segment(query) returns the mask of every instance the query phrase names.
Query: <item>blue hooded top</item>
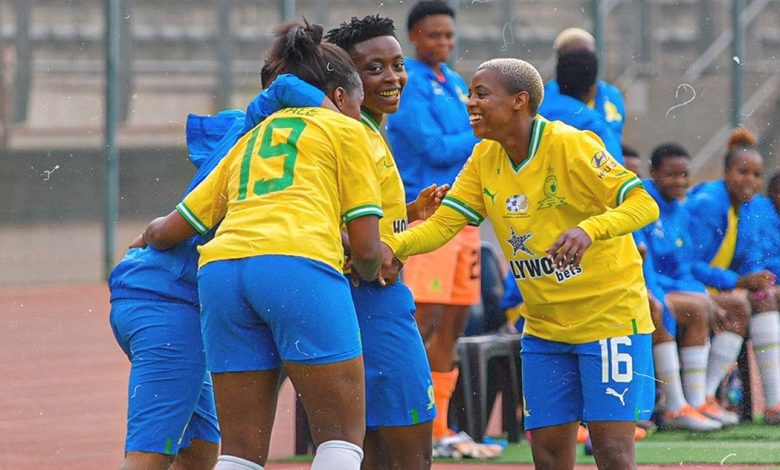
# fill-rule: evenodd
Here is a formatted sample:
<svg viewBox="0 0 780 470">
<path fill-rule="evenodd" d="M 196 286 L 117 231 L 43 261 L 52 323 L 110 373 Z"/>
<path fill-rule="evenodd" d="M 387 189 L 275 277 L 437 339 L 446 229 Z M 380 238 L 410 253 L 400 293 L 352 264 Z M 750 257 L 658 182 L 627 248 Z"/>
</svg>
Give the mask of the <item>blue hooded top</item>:
<svg viewBox="0 0 780 470">
<path fill-rule="evenodd" d="M 598 112 L 590 108 L 583 102 L 573 97 L 558 93 L 545 94 L 538 111 L 542 116 L 549 120 L 558 120 L 578 129 L 592 131 L 602 140 L 607 150 L 619 163 L 623 164 L 623 156 L 620 137 Z"/>
<path fill-rule="evenodd" d="M 682 291 L 706 293 L 706 286 L 693 275 L 693 244 L 689 230 L 690 215 L 683 204 L 677 200 L 668 201 L 663 198 L 653 180 L 645 180 L 643 183 L 645 188 L 658 204 L 660 211 L 659 219 L 640 230 L 645 238 L 648 249 L 647 256 L 651 258 L 655 269 L 658 284 L 666 292 Z"/>
<path fill-rule="evenodd" d="M 427 65 L 415 59 L 406 58 L 405 63 L 409 79 L 402 93 L 399 110 L 387 118 L 388 139 L 406 190 L 407 202 L 413 201 L 421 190 L 431 184 L 451 184 L 470 155 L 474 146 L 479 140 L 474 135 L 470 125 L 466 104 L 469 88 L 461 77 L 443 63 L 440 69 L 446 80 L 442 83 L 438 80 L 434 71 Z"/>
<path fill-rule="evenodd" d="M 780 278 L 780 215 L 773 203 L 768 197 L 759 194 L 755 196 L 754 203 L 760 227 L 761 233 L 760 238 L 761 242 L 761 257 L 764 261 L 766 268 L 770 270 L 776 277 Z"/>
<path fill-rule="evenodd" d="M 619 141 L 622 141 L 623 130 L 626 115 L 623 96 L 621 91 L 617 87 L 602 80 L 597 80 L 596 85 L 596 94 L 594 98 L 593 108 L 604 120 L 612 129 Z M 550 80 L 545 86 L 544 95 L 545 99 L 552 96 L 561 96 L 558 84 L 556 80 Z"/>
<path fill-rule="evenodd" d="M 187 119 L 186 134 L 190 162 L 198 169 L 184 194 L 188 194 L 212 171 L 238 140 L 242 136 L 269 115 L 285 107 L 320 106 L 325 96 L 323 92 L 291 75 L 280 75 L 269 88 L 260 92 L 249 105 L 246 112 L 238 110 L 227 110 L 212 116 L 189 115 Z M 213 235 L 214 230 L 203 236 L 195 236 L 166 251 L 160 251 L 150 246 L 143 248 L 131 248 L 109 276 L 109 286 L 112 300 L 123 299 L 141 299 L 177 301 L 199 306 L 197 283 L 198 246 L 209 240 Z"/>
<path fill-rule="evenodd" d="M 685 206 L 692 216 L 689 220 L 689 231 L 693 246 L 694 261 L 692 270 L 695 277 L 706 285 L 722 290 L 734 289 L 740 276 L 767 269 L 761 255 L 761 240 L 762 210 L 756 198 L 741 205 L 738 211 L 737 240 L 733 259 L 728 269 L 711 267 L 710 262 L 718 251 L 727 231 L 728 213 L 731 204 L 725 182 L 720 180 L 703 183 L 693 188 L 689 193 Z"/>
</svg>

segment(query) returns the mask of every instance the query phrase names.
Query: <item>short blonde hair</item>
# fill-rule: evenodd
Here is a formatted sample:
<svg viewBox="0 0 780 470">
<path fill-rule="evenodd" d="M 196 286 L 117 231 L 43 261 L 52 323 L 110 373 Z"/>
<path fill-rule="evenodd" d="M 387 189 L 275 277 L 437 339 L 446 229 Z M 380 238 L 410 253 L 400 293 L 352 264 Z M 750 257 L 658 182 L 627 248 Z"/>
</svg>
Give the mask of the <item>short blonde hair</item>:
<svg viewBox="0 0 780 470">
<path fill-rule="evenodd" d="M 564 30 L 559 33 L 554 42 L 553 47 L 557 54 L 561 55 L 565 53 L 570 49 L 585 47 L 592 48 L 595 52 L 595 38 L 587 31 L 583 29 L 575 27 L 571 27 Z"/>
<path fill-rule="evenodd" d="M 532 116 L 536 115 L 539 106 L 544 96 L 544 84 L 541 76 L 535 67 L 529 63 L 520 59 L 510 58 L 495 58 L 487 61 L 478 66 L 477 71 L 486 69 L 491 70 L 496 70 L 500 75 L 500 81 L 507 91 L 513 94 L 523 91 L 529 93 L 529 109 Z"/>
</svg>

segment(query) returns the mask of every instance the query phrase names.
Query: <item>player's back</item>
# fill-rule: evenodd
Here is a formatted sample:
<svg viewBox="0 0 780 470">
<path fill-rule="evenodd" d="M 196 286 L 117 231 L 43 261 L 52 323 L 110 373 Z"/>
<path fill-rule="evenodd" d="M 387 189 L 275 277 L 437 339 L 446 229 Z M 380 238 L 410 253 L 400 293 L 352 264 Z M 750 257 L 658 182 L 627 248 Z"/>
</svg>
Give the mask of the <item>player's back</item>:
<svg viewBox="0 0 780 470">
<path fill-rule="evenodd" d="M 272 115 L 239 140 L 221 166 L 215 170 L 214 191 L 195 192 L 191 197 L 218 197 L 222 199 L 201 204 L 191 211 L 209 227 L 222 220 L 213 241 L 201 247 L 201 266 L 210 261 L 268 254 L 302 256 L 321 261 L 338 269 L 342 258 L 339 226 L 342 220 L 348 221 L 369 211 L 382 215 L 377 206 L 379 202 L 375 166 L 368 151 L 367 134 L 360 123 L 336 112 L 322 108 L 287 108 Z"/>
</svg>

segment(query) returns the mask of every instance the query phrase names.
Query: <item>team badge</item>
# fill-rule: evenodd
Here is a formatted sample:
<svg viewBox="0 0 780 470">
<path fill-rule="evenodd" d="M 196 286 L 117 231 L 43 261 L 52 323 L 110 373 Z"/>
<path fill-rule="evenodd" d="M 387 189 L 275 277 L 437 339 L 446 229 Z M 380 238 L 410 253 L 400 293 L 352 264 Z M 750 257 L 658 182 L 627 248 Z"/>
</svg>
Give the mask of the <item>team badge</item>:
<svg viewBox="0 0 780 470">
<path fill-rule="evenodd" d="M 511 226 L 510 228 L 510 238 L 506 240 L 508 244 L 512 247 L 513 252 L 513 256 L 516 256 L 519 251 L 531 256 L 535 255 L 533 251 L 526 246 L 526 242 L 534 235 L 531 233 L 518 235 Z"/>
<path fill-rule="evenodd" d="M 552 208 L 564 205 L 566 205 L 565 198 L 557 196 L 559 186 L 557 178 L 554 174 L 551 174 L 546 177 L 543 190 L 546 197 L 538 203 L 538 210 Z"/>
</svg>

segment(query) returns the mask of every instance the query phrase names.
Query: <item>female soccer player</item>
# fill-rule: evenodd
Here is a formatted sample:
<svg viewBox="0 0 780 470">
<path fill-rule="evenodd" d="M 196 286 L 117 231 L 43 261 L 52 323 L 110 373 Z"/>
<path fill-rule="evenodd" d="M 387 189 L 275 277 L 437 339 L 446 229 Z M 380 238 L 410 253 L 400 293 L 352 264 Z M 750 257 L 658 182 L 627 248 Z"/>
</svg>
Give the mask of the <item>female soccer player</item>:
<svg viewBox="0 0 780 470">
<path fill-rule="evenodd" d="M 763 158 L 756 148 L 755 138 L 746 129 L 740 128 L 733 131 L 728 143 L 723 179 L 701 184 L 692 190 L 686 204 L 688 211 L 696 216 L 689 226 L 695 257 L 693 272 L 698 279 L 716 292 L 730 292 L 734 295 L 747 297 L 753 314 L 743 327 L 749 329 L 768 407 L 763 417 L 768 424 L 780 424 L 780 357 L 777 353 L 777 345 L 780 341 L 780 319 L 775 292 L 775 277 L 766 267 L 766 260 L 762 258 L 761 235 L 765 221 L 755 196 L 762 183 L 763 171 Z M 742 341 L 733 347 L 728 367 L 735 359 Z M 713 341 L 712 350 L 723 349 Z"/>
<path fill-rule="evenodd" d="M 212 373 L 222 436 L 222 453 L 215 469 L 259 469 L 267 460 L 280 368 L 283 364 L 306 409 L 318 448 L 312 469 L 360 469 L 365 424 L 363 364 L 357 321 L 347 282 L 340 272 L 343 255 L 339 226 L 343 220 L 350 236 L 353 268 L 364 279 L 375 279 L 379 268 L 378 217 L 382 216 L 376 167 L 367 149 L 370 143 L 359 119 L 362 85 L 350 58 L 339 48 L 322 42 L 322 26 L 293 23 L 278 28 L 268 61 L 275 73 L 292 73 L 325 92 L 345 116 L 325 108 L 290 108 L 275 113 L 241 139 L 215 170 L 169 215 L 152 221 L 143 234 L 144 241 L 161 250 L 194 233 L 206 231 L 219 224 L 214 239 L 200 249 L 199 285 L 207 364 Z"/>
<path fill-rule="evenodd" d="M 432 183 L 451 184 L 478 141 L 470 130 L 466 105 L 468 87 L 462 77 L 446 65 L 455 45 L 455 13 L 445 0 L 417 1 L 409 12 L 407 19 L 409 38 L 414 50 L 414 58 L 406 57 L 406 65 L 409 77 L 398 112 L 388 116 L 387 134 L 399 168 L 409 201 L 423 188 Z M 435 399 L 438 414 L 433 423 L 434 455 L 444 457 L 461 454 L 497 456 L 501 451 L 476 442 L 463 432 L 456 434 L 449 429 L 447 421 L 449 401 L 456 385 L 458 374 L 455 352 L 456 342 L 465 329 L 471 306 L 480 301 L 480 237 L 477 227 L 467 227 L 452 241 L 436 252 L 409 259 L 404 271 L 404 281 L 412 291 L 416 304 L 415 316 L 424 339 L 431 368 Z M 472 436 L 480 440 L 483 436 Z"/>
<path fill-rule="evenodd" d="M 703 415 L 726 426 L 738 424 L 739 419 L 736 414 L 723 409 L 715 398 L 715 392 L 740 350 L 750 314 L 750 306 L 745 297 L 732 292 L 708 293 L 706 286 L 693 275 L 692 266 L 695 256 L 693 243 L 689 228 L 691 217 L 683 203 L 690 183 L 689 174 L 690 157 L 686 149 L 676 143 L 666 143 L 655 148 L 651 157 L 651 180 L 645 183 L 646 189 L 659 205 L 660 219 L 642 230 L 647 239 L 648 254 L 653 260 L 659 285 L 665 292 L 681 328 L 679 332 L 673 330 L 667 333 L 668 341 L 655 346 L 657 370 L 664 369 L 677 374 L 677 345 L 673 341 L 677 335 L 681 341 L 679 355 L 682 365 L 684 397 L 679 395 L 673 381 L 665 380 L 663 387 L 669 392 L 664 418 L 664 425 L 702 431 L 713 430 L 709 420 L 702 420 Z"/>
<path fill-rule="evenodd" d="M 361 331 L 366 374 L 366 439 L 364 443 L 365 458 L 362 468 L 415 470 L 431 468 L 431 422 L 436 414 L 432 393 L 430 369 L 423 343 L 414 318 L 415 305 L 410 290 L 399 282 L 382 287 L 376 282 L 363 282 L 351 289 Z M 422 219 L 434 212 L 435 200 L 427 207 L 425 193 L 433 191 L 435 186 L 426 188 L 418 199 L 407 206 L 403 184 L 392 154 L 380 133 L 380 126 L 385 115 L 398 111 L 401 93 L 407 79 L 401 47 L 395 36 L 393 20 L 376 15 L 356 18 L 327 33 L 326 39 L 347 51 L 354 62 L 362 79 L 364 94 L 361 118 L 367 129 L 380 176 L 384 217 L 380 223 L 380 233 L 383 237 L 406 230 L 408 220 Z M 397 355 L 403 350 L 403 360 Z"/>
<path fill-rule="evenodd" d="M 468 107 L 474 135 L 482 138 L 435 215 L 417 227 L 393 236 L 385 249 L 385 264 L 395 254 L 405 256 L 438 248 L 468 223 L 477 224 L 489 217 L 514 276 L 523 292 L 525 325 L 522 347 L 525 426 L 530 429 L 534 463 L 540 468 L 574 468 L 576 437 L 579 420 L 588 421 L 597 465 L 602 468 L 635 468 L 634 431 L 636 420 L 648 417 L 653 407 L 654 395 L 650 334 L 653 329 L 642 273 L 642 261 L 630 234 L 658 217 L 658 208 L 637 177 L 618 164 L 591 133 L 579 131 L 560 122 L 547 122 L 535 115 L 544 92 L 541 77 L 534 67 L 519 59 L 496 59 L 480 64 L 472 80 Z"/>
</svg>

